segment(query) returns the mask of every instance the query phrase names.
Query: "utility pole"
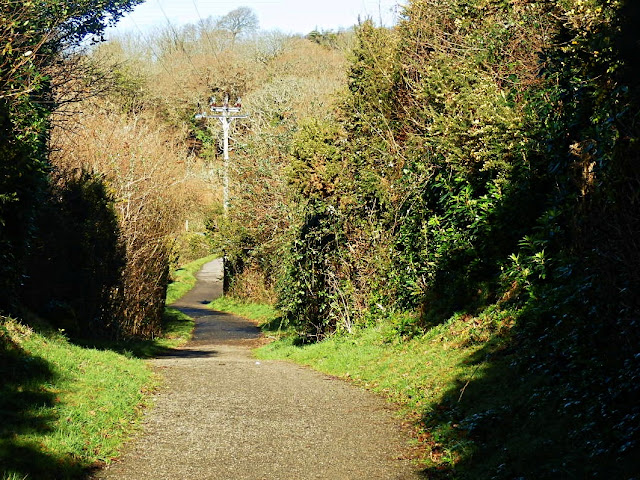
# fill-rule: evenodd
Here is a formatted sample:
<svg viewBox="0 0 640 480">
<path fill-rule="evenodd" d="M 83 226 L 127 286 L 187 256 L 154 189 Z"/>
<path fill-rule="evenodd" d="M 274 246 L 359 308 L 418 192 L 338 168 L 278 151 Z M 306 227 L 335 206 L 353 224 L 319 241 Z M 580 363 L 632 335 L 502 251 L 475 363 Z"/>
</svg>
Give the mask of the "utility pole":
<svg viewBox="0 0 640 480">
<path fill-rule="evenodd" d="M 201 113 L 194 116 L 198 120 L 203 119 L 216 118 L 220 120 L 223 128 L 223 156 L 224 160 L 223 177 L 223 204 L 225 218 L 228 214 L 229 204 L 229 134 L 231 122 L 236 119 L 246 118 L 249 116 L 240 114 L 241 106 L 241 100 L 239 96 L 235 102 L 231 107 L 229 103 L 229 96 L 225 95 L 224 100 L 222 104 L 218 104 L 215 97 L 211 98 L 209 104 L 212 113 Z M 226 252 L 223 251 L 223 294 L 228 293 L 230 279 L 229 270 L 229 264 L 227 259 Z"/>
<path fill-rule="evenodd" d="M 196 119 L 204 119 L 215 118 L 219 119 L 222 125 L 224 138 L 223 143 L 223 156 L 224 160 L 223 179 L 223 203 L 225 216 L 227 215 L 229 206 L 229 134 L 231 122 L 236 119 L 246 118 L 249 116 L 240 114 L 241 106 L 241 99 L 238 97 L 234 105 L 230 107 L 228 95 L 225 95 L 222 105 L 217 103 L 215 97 L 212 97 L 210 101 L 210 109 L 213 114 L 201 113 L 195 116 Z"/>
</svg>

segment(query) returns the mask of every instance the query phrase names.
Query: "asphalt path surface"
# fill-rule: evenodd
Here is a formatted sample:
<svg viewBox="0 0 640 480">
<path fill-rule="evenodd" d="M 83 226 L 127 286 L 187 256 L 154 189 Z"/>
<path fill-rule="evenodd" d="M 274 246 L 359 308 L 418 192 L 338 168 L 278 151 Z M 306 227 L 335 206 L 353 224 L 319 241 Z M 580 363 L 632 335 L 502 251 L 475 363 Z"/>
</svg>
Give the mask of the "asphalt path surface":
<svg viewBox="0 0 640 480">
<path fill-rule="evenodd" d="M 205 305 L 221 294 L 222 263 L 218 259 L 205 265 L 198 275 L 198 284 L 187 295 L 172 305 L 197 320 L 193 340 L 186 345 L 150 362 L 164 379 L 163 388 L 156 394 L 155 406 L 146 413 L 141 434 L 128 445 L 123 456 L 95 475 L 95 479 L 147 479 L 286 480 L 324 479 L 331 480 L 405 480 L 421 478 L 410 460 L 405 459 L 409 441 L 393 409 L 381 398 L 341 380 L 286 362 L 256 360 L 250 351 L 262 341 L 259 329 L 251 322 L 236 316 L 210 310 Z"/>
</svg>

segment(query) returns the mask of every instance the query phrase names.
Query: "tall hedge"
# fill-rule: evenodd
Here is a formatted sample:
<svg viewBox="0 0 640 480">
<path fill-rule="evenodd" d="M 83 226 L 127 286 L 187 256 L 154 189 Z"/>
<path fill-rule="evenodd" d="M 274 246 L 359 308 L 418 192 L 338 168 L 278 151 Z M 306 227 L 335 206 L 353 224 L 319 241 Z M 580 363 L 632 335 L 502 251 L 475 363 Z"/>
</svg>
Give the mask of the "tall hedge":
<svg viewBox="0 0 640 480">
<path fill-rule="evenodd" d="M 501 1 L 497 0 L 413 0 L 406 5 L 398 25 L 390 30 L 361 25 L 350 71 L 349 87 L 338 115 L 340 126 L 300 136 L 294 155 L 293 184 L 306 211 L 295 232 L 281 295 L 288 322 L 307 338 L 317 339 L 357 323 L 379 322 L 395 312 L 410 312 L 396 328 L 402 336 L 419 334 L 457 314 L 491 323 L 509 319 L 508 336 L 481 346 L 486 374 L 469 388 L 506 388 L 505 394 L 492 396 L 494 404 L 465 408 L 456 389 L 442 407 L 449 417 L 432 416 L 430 422 L 461 426 L 478 449 L 451 469 L 454 478 L 635 478 L 640 442 L 638 395 L 640 324 L 640 255 L 636 239 L 640 236 L 639 98 L 640 7 L 630 0 Z M 524 435 L 532 438 L 526 448 L 513 442 Z M 546 440 L 544 429 L 554 429 L 554 443 Z"/>
<path fill-rule="evenodd" d="M 38 212 L 48 199 L 50 179 L 50 166 L 48 160 L 48 137 L 51 113 L 56 106 L 51 86 L 52 67 L 65 51 L 78 46 L 86 37 L 98 38 L 105 28 L 135 6 L 140 0 L 99 0 L 71 3 L 60 0 L 41 2 L 2 0 L 0 4 L 0 267 L 0 309 L 5 312 L 15 308 L 27 274 L 26 261 L 39 234 L 37 222 Z"/>
</svg>

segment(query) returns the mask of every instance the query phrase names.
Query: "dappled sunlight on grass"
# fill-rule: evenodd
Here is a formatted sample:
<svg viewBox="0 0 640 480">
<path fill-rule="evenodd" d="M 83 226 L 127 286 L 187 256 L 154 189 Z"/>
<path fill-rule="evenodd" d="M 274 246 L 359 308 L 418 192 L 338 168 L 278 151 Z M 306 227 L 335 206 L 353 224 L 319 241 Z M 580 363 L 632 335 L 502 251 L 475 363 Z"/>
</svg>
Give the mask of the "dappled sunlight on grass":
<svg viewBox="0 0 640 480">
<path fill-rule="evenodd" d="M 240 301 L 232 297 L 224 296 L 214 300 L 208 306 L 214 310 L 231 313 L 254 321 L 263 326 L 269 330 L 277 330 L 279 312 L 272 306 L 264 304 Z"/>
<path fill-rule="evenodd" d="M 570 472 L 580 472 L 598 479 L 600 472 L 611 472 L 610 478 L 625 478 L 636 468 L 632 455 L 609 458 L 606 449 L 615 448 L 620 433 L 604 427 L 598 412 L 604 417 L 616 413 L 599 399 L 597 391 L 605 389 L 591 375 L 583 374 L 556 358 L 559 346 L 550 341 L 533 343 L 521 332 L 534 320 L 517 315 L 507 309 L 494 309 L 483 316 L 455 315 L 448 321 L 414 337 L 400 337 L 392 321 L 360 330 L 351 335 L 334 335 L 319 343 L 298 345 L 293 335 L 259 348 L 257 358 L 288 360 L 346 379 L 385 396 L 400 406 L 404 415 L 413 421 L 418 455 L 427 478 L 438 479 L 524 478 L 551 479 L 577 478 Z M 630 400 L 620 392 L 620 400 Z M 565 356 L 571 345 L 560 352 Z"/>
<path fill-rule="evenodd" d="M 487 376 L 490 366 L 485 348 L 496 349 L 500 341 L 485 343 L 473 341 L 478 332 L 465 326 L 468 317 L 458 316 L 422 335 L 404 339 L 398 336 L 392 325 L 384 324 L 360 330 L 352 335 L 335 335 L 319 343 L 299 346 L 291 336 L 265 346 L 257 351 L 257 357 L 265 359 L 283 359 L 310 366 L 325 373 L 347 379 L 384 396 L 401 406 L 403 413 L 414 421 L 415 437 L 419 443 L 420 459 L 425 469 L 435 478 L 446 473 L 453 465 L 461 462 L 476 449 L 464 429 L 449 417 L 460 405 L 477 404 L 478 384 Z M 462 342 L 461 330 L 466 330 L 469 341 Z M 485 398 L 490 404 L 495 395 Z M 477 322 L 474 329 L 480 330 Z"/>
</svg>

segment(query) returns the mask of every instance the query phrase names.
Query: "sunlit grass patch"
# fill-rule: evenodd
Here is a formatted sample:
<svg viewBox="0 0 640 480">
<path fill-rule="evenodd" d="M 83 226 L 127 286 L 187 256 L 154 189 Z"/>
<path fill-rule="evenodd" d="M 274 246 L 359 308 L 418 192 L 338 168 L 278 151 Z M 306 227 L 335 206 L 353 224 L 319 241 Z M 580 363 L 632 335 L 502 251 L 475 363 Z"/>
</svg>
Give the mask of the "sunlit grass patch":
<svg viewBox="0 0 640 480">
<path fill-rule="evenodd" d="M 241 301 L 232 297 L 224 296 L 214 300 L 209 305 L 210 308 L 218 311 L 232 313 L 239 316 L 255 321 L 262 326 L 269 325 L 276 322 L 279 316 L 279 312 L 273 306 L 265 304 Z"/>
<path fill-rule="evenodd" d="M 121 445 L 131 434 L 148 400 L 147 392 L 155 386 L 153 374 L 144 362 L 106 350 L 97 350 L 73 345 L 60 333 L 39 333 L 11 319 L 2 318 L 0 325 L 0 373 L 3 379 L 0 389 L 0 470 L 3 478 L 25 478 L 52 479 L 81 477 L 88 469 L 100 465 L 116 456 Z"/>
<path fill-rule="evenodd" d="M 1 480 L 31 478 L 48 479 L 84 478 L 89 470 L 97 468 L 117 455 L 124 441 L 133 433 L 157 380 L 141 358 L 149 358 L 184 344 L 190 339 L 194 325 L 193 320 L 175 309 L 167 308 L 164 316 L 162 337 L 114 342 L 102 341 L 84 345 L 72 344 L 62 333 L 44 328 L 43 334 L 12 319 L 0 317 L 0 455 L 0 476 Z M 175 297 L 184 293 L 195 284 L 194 273 L 215 257 L 207 257 L 184 267 L 176 276 L 178 288 L 170 289 Z"/>
<path fill-rule="evenodd" d="M 393 320 L 346 335 L 334 335 L 318 343 L 300 345 L 292 335 L 262 347 L 256 351 L 257 358 L 287 360 L 309 366 L 322 372 L 346 379 L 384 396 L 401 407 L 401 413 L 414 421 L 416 442 L 419 446 L 417 454 L 424 468 L 433 469 L 429 473 L 447 471 L 462 458 L 471 455 L 475 447 L 461 427 L 452 418 L 452 412 L 462 406 L 466 407 L 470 398 L 477 402 L 474 380 L 482 378 L 488 366 L 484 352 L 496 348 L 500 340 L 491 340 L 487 330 L 502 332 L 500 325 L 489 325 L 490 319 L 471 321 L 466 315 L 456 315 L 447 322 L 429 329 L 425 334 L 408 338 L 400 337 Z"/>
<path fill-rule="evenodd" d="M 184 265 L 177 269 L 172 275 L 172 280 L 167 289 L 166 303 L 169 305 L 173 303 L 186 294 L 195 285 L 197 280 L 195 274 L 201 269 L 203 265 L 217 258 L 216 254 L 205 257 Z"/>
</svg>

